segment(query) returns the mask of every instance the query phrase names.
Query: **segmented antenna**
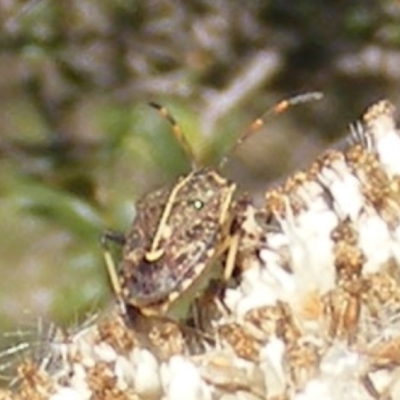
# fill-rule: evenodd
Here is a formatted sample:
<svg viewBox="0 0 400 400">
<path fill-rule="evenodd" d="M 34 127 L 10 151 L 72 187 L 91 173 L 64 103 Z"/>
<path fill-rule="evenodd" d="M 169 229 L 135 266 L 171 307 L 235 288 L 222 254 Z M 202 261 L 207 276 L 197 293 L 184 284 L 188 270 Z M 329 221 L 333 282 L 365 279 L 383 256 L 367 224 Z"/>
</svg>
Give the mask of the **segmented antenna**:
<svg viewBox="0 0 400 400">
<path fill-rule="evenodd" d="M 192 148 L 187 140 L 184 132 L 171 113 L 169 112 L 167 108 L 159 104 L 154 102 L 150 102 L 149 105 L 157 110 L 160 115 L 169 122 L 172 128 L 172 132 L 177 141 L 186 154 L 188 158 L 191 162 L 193 169 L 199 166 L 195 155 Z"/>
<path fill-rule="evenodd" d="M 246 140 L 261 129 L 269 118 L 274 117 L 283 113 L 291 107 L 295 105 L 302 104 L 308 102 L 320 100 L 323 96 L 323 93 L 319 92 L 307 92 L 302 94 L 294 96 L 290 98 L 282 100 L 262 114 L 260 117 L 256 118 L 240 136 L 234 144 L 231 150 L 227 154 L 231 154 Z M 221 160 L 221 165 L 225 164 L 227 160 L 227 155 Z"/>
<path fill-rule="evenodd" d="M 229 154 L 235 151 L 237 147 L 241 145 L 246 140 L 261 129 L 265 124 L 269 117 L 273 117 L 281 114 L 291 107 L 300 104 L 312 101 L 320 100 L 324 95 L 320 92 L 307 92 L 281 101 L 268 110 L 258 118 L 254 120 L 238 139 L 228 153 Z M 193 150 L 188 142 L 184 133 L 180 126 L 166 107 L 154 102 L 150 102 L 149 105 L 157 110 L 161 116 L 169 122 L 172 127 L 172 132 L 179 144 L 185 152 L 192 164 L 193 169 L 198 168 L 199 164 L 193 151 Z M 227 155 L 221 161 L 220 166 L 223 166 L 227 160 Z"/>
</svg>

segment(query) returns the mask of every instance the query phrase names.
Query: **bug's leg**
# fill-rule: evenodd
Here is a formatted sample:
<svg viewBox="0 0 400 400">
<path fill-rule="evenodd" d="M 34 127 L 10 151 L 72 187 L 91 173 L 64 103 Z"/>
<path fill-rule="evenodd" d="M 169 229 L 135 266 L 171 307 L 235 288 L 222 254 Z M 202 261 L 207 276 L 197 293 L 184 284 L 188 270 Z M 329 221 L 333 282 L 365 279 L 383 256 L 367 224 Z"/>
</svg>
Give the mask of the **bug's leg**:
<svg viewBox="0 0 400 400">
<path fill-rule="evenodd" d="M 225 264 L 224 268 L 223 279 L 225 282 L 227 281 L 232 277 L 235 266 L 236 261 L 236 257 L 238 252 L 240 237 L 239 233 L 235 233 L 235 234 L 229 237 L 229 245 Z"/>
<path fill-rule="evenodd" d="M 221 255 L 225 252 L 226 256 L 225 261 L 222 266 L 222 276 L 216 279 L 211 281 L 205 292 L 199 301 L 199 303 L 194 305 L 192 312 L 195 325 L 197 327 L 203 328 L 203 321 L 211 320 L 214 318 L 209 318 L 207 314 L 203 314 L 207 308 L 207 304 L 213 304 L 215 309 L 210 312 L 215 312 L 228 318 L 231 312 L 225 303 L 224 304 L 223 294 L 228 282 L 233 275 L 236 264 L 236 260 L 239 247 L 240 237 L 239 231 L 234 234 L 229 236 L 228 236 L 220 247 L 219 251 Z M 204 301 L 204 307 L 202 305 Z"/>
<path fill-rule="evenodd" d="M 122 292 L 122 288 L 119 281 L 116 265 L 112 256 L 108 243 L 111 241 L 117 242 L 119 244 L 124 244 L 125 238 L 124 236 L 122 241 L 122 235 L 115 235 L 115 233 L 105 232 L 101 238 L 101 244 L 103 248 L 103 255 L 105 262 L 112 289 L 116 297 L 122 311 L 125 316 L 127 312 L 125 303 L 123 297 Z"/>
<path fill-rule="evenodd" d="M 112 242 L 118 245 L 123 246 L 125 245 L 126 241 L 126 236 L 122 232 L 116 231 L 107 230 L 102 234 L 101 239 L 101 243 L 103 247 L 107 247 L 108 242 Z"/>
<path fill-rule="evenodd" d="M 221 289 L 229 281 L 233 274 L 236 264 L 236 260 L 239 247 L 240 239 L 240 235 L 238 231 L 235 234 L 228 236 L 220 247 L 219 251 L 220 255 L 226 252 L 226 257 L 224 262 L 222 266 L 223 271 L 221 277 L 214 281 L 214 286 L 211 285 L 209 289 L 211 293 L 215 293 Z M 217 308 L 220 308 L 219 304 Z M 223 306 L 222 308 L 227 308 Z"/>
</svg>

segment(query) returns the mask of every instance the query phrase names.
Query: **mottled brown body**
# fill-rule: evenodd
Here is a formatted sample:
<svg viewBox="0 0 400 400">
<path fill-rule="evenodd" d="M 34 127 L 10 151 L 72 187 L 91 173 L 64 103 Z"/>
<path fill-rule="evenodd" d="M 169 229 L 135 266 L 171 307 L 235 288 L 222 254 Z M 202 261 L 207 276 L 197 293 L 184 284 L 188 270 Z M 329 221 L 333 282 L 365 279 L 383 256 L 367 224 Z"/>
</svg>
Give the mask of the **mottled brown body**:
<svg viewBox="0 0 400 400">
<path fill-rule="evenodd" d="M 137 205 L 137 217 L 126 237 L 126 243 L 123 250 L 123 258 L 120 277 L 123 298 L 125 302 L 137 308 L 145 315 L 162 315 L 169 314 L 179 298 L 181 309 L 182 298 L 187 296 L 188 302 L 206 285 L 210 278 L 222 275 L 220 257 L 231 245 L 231 230 L 233 217 L 236 211 L 233 195 L 237 186 L 221 176 L 211 169 L 201 169 L 181 178 L 170 188 L 162 188 L 145 196 Z"/>
</svg>

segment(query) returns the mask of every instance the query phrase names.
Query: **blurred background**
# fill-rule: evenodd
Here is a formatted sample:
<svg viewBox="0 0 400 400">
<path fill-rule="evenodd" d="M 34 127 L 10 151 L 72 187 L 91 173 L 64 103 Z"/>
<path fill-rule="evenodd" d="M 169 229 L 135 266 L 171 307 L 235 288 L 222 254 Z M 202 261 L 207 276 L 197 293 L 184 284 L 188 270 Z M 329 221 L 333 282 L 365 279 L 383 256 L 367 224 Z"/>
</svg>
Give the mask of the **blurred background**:
<svg viewBox="0 0 400 400">
<path fill-rule="evenodd" d="M 323 100 L 294 107 L 284 114 L 269 120 L 264 129 L 237 149 L 220 172 L 235 181 L 261 203 L 264 191 L 282 177 L 306 165 L 334 141 L 348 133 L 348 124 L 356 120 L 372 102 L 385 97 L 400 105 L 400 4 L 393 0 L 363 0 L 330 2 L 270 0 L 197 0 L 193 1 L 133 0 L 71 0 L 67 2 L 46 0 L 0 0 L 0 331 L 11 336 L 37 329 L 38 321 L 53 321 L 62 326 L 74 325 L 110 302 L 111 296 L 99 242 L 102 231 L 107 228 L 125 231 L 133 220 L 135 203 L 142 195 L 190 170 L 190 163 L 172 136 L 170 126 L 147 104 L 152 100 L 167 106 L 181 126 L 201 163 L 217 167 L 232 145 L 253 119 L 282 99 L 304 92 L 318 90 L 326 94 Z M 1 344 L 8 340 L 5 334 L 0 339 Z"/>
</svg>

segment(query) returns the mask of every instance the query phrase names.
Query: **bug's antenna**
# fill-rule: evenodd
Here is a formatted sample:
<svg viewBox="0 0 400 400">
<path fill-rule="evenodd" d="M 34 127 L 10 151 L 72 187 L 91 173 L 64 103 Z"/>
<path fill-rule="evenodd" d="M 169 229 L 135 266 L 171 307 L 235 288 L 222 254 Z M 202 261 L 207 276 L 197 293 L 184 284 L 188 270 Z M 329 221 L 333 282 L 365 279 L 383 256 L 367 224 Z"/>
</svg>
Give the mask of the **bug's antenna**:
<svg viewBox="0 0 400 400">
<path fill-rule="evenodd" d="M 193 169 L 198 168 L 198 163 L 195 155 L 182 129 L 173 116 L 166 107 L 154 102 L 149 102 L 149 105 L 157 110 L 160 115 L 169 122 L 172 128 L 172 132 L 177 141 L 186 154 L 190 161 L 192 165 Z"/>
<path fill-rule="evenodd" d="M 231 151 L 229 151 L 229 155 L 233 152 L 246 140 L 251 136 L 259 131 L 265 124 L 268 119 L 275 116 L 282 114 L 292 106 L 312 101 L 316 101 L 321 99 L 323 97 L 323 93 L 319 92 L 307 92 L 302 94 L 294 96 L 284 100 L 280 101 L 275 105 L 262 114 L 260 117 L 256 118 L 240 136 L 234 144 Z M 224 157 L 221 162 L 221 166 L 225 164 L 227 160 L 227 157 Z"/>
</svg>

